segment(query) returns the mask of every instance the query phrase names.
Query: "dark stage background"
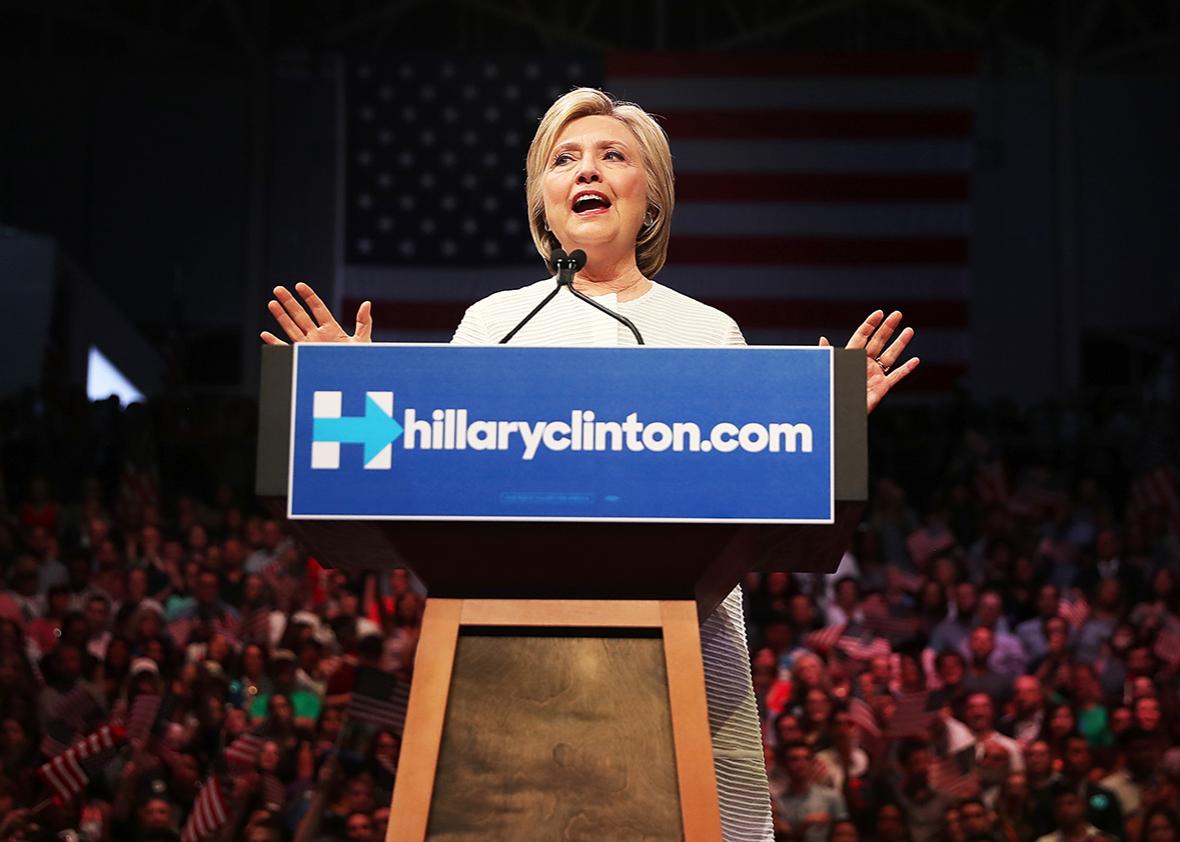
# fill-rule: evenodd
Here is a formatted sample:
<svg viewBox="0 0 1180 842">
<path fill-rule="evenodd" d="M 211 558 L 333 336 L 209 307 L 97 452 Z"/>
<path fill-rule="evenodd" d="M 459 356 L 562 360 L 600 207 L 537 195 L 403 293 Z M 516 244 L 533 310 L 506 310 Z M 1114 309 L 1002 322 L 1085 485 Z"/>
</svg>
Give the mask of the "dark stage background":
<svg viewBox="0 0 1180 842">
<path fill-rule="evenodd" d="M 544 276 L 525 227 L 522 160 L 537 119 L 554 97 L 575 85 L 601 86 L 658 114 L 671 136 L 679 195 L 669 262 L 659 280 L 733 313 L 753 343 L 800 343 L 845 336 L 876 306 L 905 310 L 923 365 L 870 421 L 874 499 L 853 551 L 865 591 L 877 590 L 901 617 L 958 616 L 956 582 L 991 587 L 1002 597 L 1009 626 L 1030 617 L 1026 589 L 1052 582 L 1070 607 L 1100 600 L 1089 569 L 1112 556 L 1098 536 L 1109 533 L 1137 570 L 1109 630 L 1156 597 L 1155 575 L 1180 563 L 1180 493 L 1174 476 L 1180 283 L 1175 256 L 1180 209 L 1180 2 L 1172 0 L 670 2 L 211 0 L 189 3 L 0 2 L 0 439 L 0 613 L 17 620 L 36 645 L 0 640 L 29 675 L 31 708 L 1 692 L 0 714 L 19 723 L 34 746 L 47 734 L 45 692 L 77 680 L 53 658 L 66 616 L 47 603 L 53 585 L 84 616 L 96 592 L 109 597 L 110 618 L 76 628 L 90 681 L 117 637 L 131 656 L 157 658 L 166 678 L 218 659 L 229 689 L 214 694 L 243 708 L 274 690 L 272 675 L 246 676 L 241 647 L 258 639 L 268 656 L 318 636 L 326 657 L 353 656 L 358 614 L 403 646 L 381 663 L 408 683 L 419 602 L 402 580 L 350 578 L 317 569 L 252 500 L 258 331 L 269 327 L 265 305 L 273 285 L 309 281 L 348 323 L 360 299 L 374 299 L 378 339 L 446 341 L 467 302 Z M 809 630 L 836 622 L 831 586 L 804 577 L 750 582 L 752 645 L 765 721 L 787 708 L 773 700 Z M 193 627 L 158 636 L 142 631 L 129 595 L 159 595 L 166 623 L 192 619 L 201 570 L 218 577 L 222 602 L 235 614 L 228 655 L 210 655 L 210 628 L 196 627 L 197 655 L 183 651 Z M 323 739 L 332 672 L 307 654 L 310 723 L 284 749 Z M 42 758 L 13 749 L 0 776 L 0 797 L 41 795 L 29 773 Z M 105 717 L 126 697 L 130 665 L 110 666 L 101 706 Z M 189 711 L 208 731 L 196 775 L 213 763 L 222 714 Z M 161 771 L 176 825 L 184 820 L 184 774 Z M 142 399 L 126 409 L 109 396 L 114 381 Z M 387 768 L 358 748 L 381 794 Z M 244 595 L 246 578 L 265 574 L 266 599 Z M 284 803 L 294 809 L 298 776 L 283 771 Z M 1177 702 L 1170 672 L 1157 689 L 1166 707 Z M 273 609 L 274 633 L 246 623 Z M 1152 647 L 1166 624 L 1133 633 Z M 807 618 L 786 607 L 794 595 L 809 603 Z M 124 571 L 147 569 L 146 593 Z M 1053 686 L 1080 711 L 1073 689 Z M 955 569 L 940 580 L 937 557 Z"/>
</svg>

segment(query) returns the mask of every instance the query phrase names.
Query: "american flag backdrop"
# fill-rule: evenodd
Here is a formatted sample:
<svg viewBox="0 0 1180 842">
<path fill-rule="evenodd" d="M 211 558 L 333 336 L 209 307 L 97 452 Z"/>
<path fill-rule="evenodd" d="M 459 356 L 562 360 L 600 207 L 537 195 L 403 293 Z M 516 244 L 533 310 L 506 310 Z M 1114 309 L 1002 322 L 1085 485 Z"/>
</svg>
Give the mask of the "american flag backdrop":
<svg viewBox="0 0 1180 842">
<path fill-rule="evenodd" d="M 964 374 L 968 358 L 969 211 L 975 83 L 975 59 L 961 53 L 619 53 L 592 57 L 464 56 L 422 55 L 349 63 L 345 93 L 342 273 L 335 302 L 346 325 L 363 299 L 373 299 L 377 339 L 412 341 L 447 340 L 468 304 L 496 290 L 520 287 L 547 275 L 528 235 L 523 185 L 525 152 L 540 117 L 554 98 L 578 84 L 600 87 L 657 115 L 671 138 L 677 198 L 668 263 L 657 280 L 734 316 L 752 344 L 814 344 L 821 333 L 841 344 L 867 314 L 880 306 L 901 308 L 920 335 L 912 350 L 924 358 L 913 387 L 941 391 Z"/>
</svg>

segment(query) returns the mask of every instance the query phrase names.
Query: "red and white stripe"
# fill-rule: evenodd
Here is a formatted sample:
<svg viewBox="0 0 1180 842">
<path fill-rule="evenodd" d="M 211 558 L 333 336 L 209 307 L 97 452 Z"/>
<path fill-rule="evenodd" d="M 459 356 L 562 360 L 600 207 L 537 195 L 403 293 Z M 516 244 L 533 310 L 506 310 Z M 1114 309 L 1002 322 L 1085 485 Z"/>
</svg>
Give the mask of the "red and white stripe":
<svg viewBox="0 0 1180 842">
<path fill-rule="evenodd" d="M 252 769 L 256 765 L 263 741 L 260 736 L 253 734 L 243 734 L 225 749 L 225 755 L 226 761 L 231 770 L 238 769 Z"/>
<path fill-rule="evenodd" d="M 931 788 L 957 798 L 966 798 L 978 795 L 980 788 L 980 782 L 977 774 L 974 770 L 964 771 L 958 758 L 954 756 L 935 758 L 929 769 L 929 783 Z"/>
<path fill-rule="evenodd" d="M 1090 606 L 1079 590 L 1076 592 L 1072 601 L 1064 599 L 1059 600 L 1058 609 L 1059 616 L 1067 621 L 1071 628 L 1076 629 L 1081 627 L 1090 616 Z"/>
<path fill-rule="evenodd" d="M 836 648 L 850 659 L 860 661 L 869 661 L 876 657 L 888 657 L 892 651 L 890 643 L 885 639 L 878 637 L 873 637 L 867 641 L 856 635 L 844 634 L 836 644 Z"/>
<path fill-rule="evenodd" d="M 37 774 L 53 791 L 55 800 L 64 803 L 85 788 L 89 780 L 89 775 L 80 763 L 85 760 L 115 747 L 125 736 L 123 729 L 115 725 L 107 725 L 67 749 L 37 769 Z"/>
<path fill-rule="evenodd" d="M 840 639 L 847 624 L 843 623 L 824 627 L 808 634 L 804 640 L 806 648 L 825 654 L 831 650 Z"/>
<path fill-rule="evenodd" d="M 822 334 L 840 345 L 873 309 L 897 307 L 920 332 L 915 348 L 924 362 L 907 387 L 940 391 L 964 375 L 968 358 L 970 178 L 976 81 L 974 58 L 963 53 L 800 53 L 622 53 L 605 56 L 605 88 L 658 116 L 669 134 L 676 176 L 676 198 L 668 263 L 659 281 L 722 310 L 737 320 L 750 344 L 814 344 Z M 341 319 L 348 319 L 363 299 L 374 301 L 374 320 L 382 339 L 441 339 L 459 320 L 467 304 L 499 289 L 518 288 L 544 275 L 539 260 L 529 266 L 470 271 L 470 279 L 440 285 L 438 271 L 347 266 L 341 297 Z"/>
<path fill-rule="evenodd" d="M 849 703 L 849 717 L 858 728 L 867 736 L 874 739 L 881 736 L 881 729 L 874 711 L 870 704 L 861 698 L 853 697 Z"/>
<path fill-rule="evenodd" d="M 182 842 L 195 842 L 214 833 L 225 824 L 228 819 L 227 803 L 219 779 L 215 776 L 211 776 L 200 789 L 181 837 Z"/>
<path fill-rule="evenodd" d="M 127 718 L 127 735 L 129 739 L 147 740 L 150 736 L 160 711 L 163 699 L 160 695 L 154 694 L 140 693 L 132 702 Z"/>
<path fill-rule="evenodd" d="M 924 692 L 903 694 L 898 700 L 895 710 L 889 721 L 887 735 L 893 738 L 922 735 L 929 724 L 932 715 L 927 711 L 928 693 Z"/>
</svg>

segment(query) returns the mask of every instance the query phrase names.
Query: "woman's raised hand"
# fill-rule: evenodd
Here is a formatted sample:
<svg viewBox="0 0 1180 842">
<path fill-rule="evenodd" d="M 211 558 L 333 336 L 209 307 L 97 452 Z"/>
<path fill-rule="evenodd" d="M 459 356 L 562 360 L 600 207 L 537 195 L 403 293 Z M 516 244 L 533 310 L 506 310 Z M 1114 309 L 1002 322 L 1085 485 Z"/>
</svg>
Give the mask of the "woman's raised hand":
<svg viewBox="0 0 1180 842">
<path fill-rule="evenodd" d="M 346 333 L 320 298 L 308 284 L 300 282 L 295 285 L 295 289 L 303 299 L 302 303 L 283 286 L 275 287 L 273 291 L 275 298 L 268 303 L 268 309 L 291 342 L 370 342 L 372 329 L 371 302 L 364 300 L 357 312 L 355 333 L 351 336 Z M 263 331 L 260 335 L 265 344 L 284 345 L 289 344 L 269 331 Z"/>
<path fill-rule="evenodd" d="M 870 414 L 890 390 L 919 366 L 919 358 L 913 357 L 898 367 L 894 366 L 915 334 L 914 329 L 905 327 L 891 344 L 887 344 L 902 321 L 902 312 L 894 311 L 887 318 L 882 310 L 878 310 L 868 316 L 852 336 L 845 347 L 850 349 L 863 348 L 866 354 L 867 396 L 867 410 Z M 825 337 L 821 337 L 819 344 L 824 347 L 831 344 Z"/>
</svg>

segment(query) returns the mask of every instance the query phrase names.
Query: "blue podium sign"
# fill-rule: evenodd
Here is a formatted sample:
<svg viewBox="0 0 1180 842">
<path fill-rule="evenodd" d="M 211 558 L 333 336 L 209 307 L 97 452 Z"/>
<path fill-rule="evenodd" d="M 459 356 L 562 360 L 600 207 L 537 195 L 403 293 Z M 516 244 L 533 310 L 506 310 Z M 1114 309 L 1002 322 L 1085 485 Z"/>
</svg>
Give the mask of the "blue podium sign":
<svg viewBox="0 0 1180 842">
<path fill-rule="evenodd" d="M 831 348 L 742 347 L 722 348 L 548 348 L 389 344 L 343 345 L 295 345 L 288 516 L 298 519 L 516 520 L 831 523 L 833 518 L 833 370 Z"/>
</svg>

